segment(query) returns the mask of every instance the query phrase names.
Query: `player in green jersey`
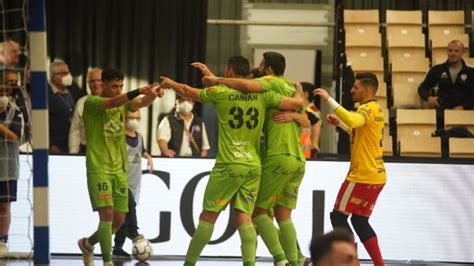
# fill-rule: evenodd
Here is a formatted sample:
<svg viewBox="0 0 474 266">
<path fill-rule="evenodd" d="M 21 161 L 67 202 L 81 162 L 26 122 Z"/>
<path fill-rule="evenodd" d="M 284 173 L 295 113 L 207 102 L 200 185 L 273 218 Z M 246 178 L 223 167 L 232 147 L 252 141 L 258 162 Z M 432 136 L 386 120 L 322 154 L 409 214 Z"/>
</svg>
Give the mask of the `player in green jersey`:
<svg viewBox="0 0 474 266">
<path fill-rule="evenodd" d="M 120 228 L 124 221 L 125 215 L 128 211 L 128 187 L 126 173 L 128 165 L 125 140 L 125 118 L 128 110 L 137 110 L 142 107 L 150 105 L 156 97 L 162 95 L 162 89 L 155 85 L 148 85 L 122 94 L 124 76 L 120 70 L 113 68 L 107 68 L 102 71 L 103 92 L 101 96 L 88 96 L 85 102 L 83 114 L 87 142 L 86 157 L 87 181 L 90 200 L 93 210 L 98 212 L 100 221 L 97 230 L 90 237 L 79 239 L 78 244 L 83 254 L 84 265 L 94 265 L 93 254 L 94 244 L 100 243 L 104 265 L 112 265 L 112 234 Z"/>
<path fill-rule="evenodd" d="M 209 241 L 212 235 L 214 225 L 221 211 L 231 202 L 234 209 L 234 220 L 240 236 L 243 265 L 255 265 L 255 255 L 256 233 L 252 223 L 251 215 L 253 211 L 259 187 L 261 171 L 259 155 L 260 137 L 267 108 L 278 108 L 288 110 L 293 110 L 301 107 L 302 100 L 285 97 L 269 91 L 264 93 L 243 93 L 222 85 L 211 87 L 201 90 L 165 78 L 160 86 L 164 88 L 172 88 L 181 95 L 207 103 L 214 103 L 217 107 L 219 136 L 216 162 L 205 190 L 203 209 L 200 216 L 200 220 L 189 246 L 184 265 L 194 265 L 204 247 Z M 242 79 L 248 77 L 249 65 L 247 58 L 236 56 L 229 59 L 226 70 L 226 76 Z"/>
<path fill-rule="evenodd" d="M 298 112 L 281 112 L 274 109 L 267 112 L 264 129 L 267 147 L 266 156 L 262 164 L 262 178 L 253 218 L 259 232 L 277 265 L 284 265 L 283 258 L 287 258 L 291 265 L 295 266 L 299 264 L 296 236 L 296 231 L 291 218 L 292 210 L 296 208 L 299 187 L 303 178 L 305 169 L 305 157 L 300 145 L 300 129 L 298 124 L 304 127 L 310 127 L 309 122 L 305 114 Z M 296 90 L 292 83 L 283 76 L 286 64 L 284 56 L 275 52 L 265 52 L 259 68 L 265 76 L 253 80 L 247 79 L 219 78 L 208 73 L 202 80 L 213 84 L 220 84 L 228 86 L 240 91 L 251 92 L 261 92 L 272 91 L 284 96 L 295 97 Z M 281 244 L 279 238 L 278 231 L 274 226 L 269 212 L 274 214 L 280 229 Z"/>
</svg>

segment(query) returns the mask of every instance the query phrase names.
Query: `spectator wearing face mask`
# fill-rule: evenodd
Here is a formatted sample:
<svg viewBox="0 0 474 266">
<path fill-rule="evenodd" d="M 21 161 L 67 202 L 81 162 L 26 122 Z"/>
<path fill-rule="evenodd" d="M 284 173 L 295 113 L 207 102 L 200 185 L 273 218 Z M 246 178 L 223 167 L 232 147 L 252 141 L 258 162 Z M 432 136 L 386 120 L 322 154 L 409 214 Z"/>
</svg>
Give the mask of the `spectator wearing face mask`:
<svg viewBox="0 0 474 266">
<path fill-rule="evenodd" d="M 50 77 L 48 89 L 49 113 L 49 131 L 50 153 L 55 154 L 68 153 L 68 137 L 75 106 L 75 102 L 72 95 L 67 87 L 71 86 L 73 79 L 69 69 L 68 65 L 63 62 L 52 62 L 49 68 L 49 73 Z"/>
<path fill-rule="evenodd" d="M 206 157 L 210 148 L 204 122 L 192 112 L 195 103 L 190 99 L 186 98 L 180 96 L 176 101 L 176 112 L 163 118 L 158 127 L 157 134 L 157 138 L 158 144 L 163 155 L 171 158 L 176 156 L 185 157 Z"/>
</svg>

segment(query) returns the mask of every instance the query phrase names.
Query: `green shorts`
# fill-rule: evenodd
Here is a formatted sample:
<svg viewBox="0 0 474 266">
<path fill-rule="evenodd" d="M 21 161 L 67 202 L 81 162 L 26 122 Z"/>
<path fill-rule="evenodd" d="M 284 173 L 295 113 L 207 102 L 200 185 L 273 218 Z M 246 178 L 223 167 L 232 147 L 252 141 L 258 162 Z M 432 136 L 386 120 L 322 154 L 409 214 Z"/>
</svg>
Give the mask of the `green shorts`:
<svg viewBox="0 0 474 266">
<path fill-rule="evenodd" d="M 218 212 L 222 211 L 231 201 L 234 208 L 251 215 L 255 206 L 255 203 L 260 182 L 261 172 L 261 168 L 238 164 L 222 164 L 220 165 L 215 165 L 211 172 L 209 180 L 206 187 L 204 196 L 203 207 L 206 211 Z"/>
<path fill-rule="evenodd" d="M 305 162 L 293 156 L 283 155 L 275 155 L 266 158 L 262 166 L 262 175 L 261 182 L 256 204 L 257 207 L 273 211 L 273 209 L 277 204 L 295 210 L 298 196 L 298 190 L 304 175 L 305 169 Z"/>
<path fill-rule="evenodd" d="M 89 195 L 92 207 L 95 212 L 99 208 L 112 206 L 114 209 L 114 211 L 121 212 L 128 212 L 128 181 L 125 173 L 108 174 L 92 173 L 87 173 L 87 179 Z"/>
</svg>

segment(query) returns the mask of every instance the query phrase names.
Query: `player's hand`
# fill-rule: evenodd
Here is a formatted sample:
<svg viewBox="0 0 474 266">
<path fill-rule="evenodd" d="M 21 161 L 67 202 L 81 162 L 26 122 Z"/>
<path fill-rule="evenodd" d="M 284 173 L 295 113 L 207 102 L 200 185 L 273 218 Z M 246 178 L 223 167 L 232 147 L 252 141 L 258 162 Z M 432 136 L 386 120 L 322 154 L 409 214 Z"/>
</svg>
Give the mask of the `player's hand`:
<svg viewBox="0 0 474 266">
<path fill-rule="evenodd" d="M 340 119 L 334 114 L 328 114 L 327 116 L 327 120 L 329 124 L 336 126 L 338 126 L 340 122 Z"/>
<path fill-rule="evenodd" d="M 464 107 L 461 105 L 454 107 L 453 110 L 464 110 Z"/>
<path fill-rule="evenodd" d="M 176 152 L 173 150 L 169 149 L 165 151 L 164 154 L 166 156 L 170 158 L 173 158 L 175 156 Z"/>
<path fill-rule="evenodd" d="M 163 88 L 174 88 L 176 86 L 176 82 L 173 80 L 167 77 L 161 76 L 160 75 L 160 79 L 162 79 L 161 84 L 160 82 L 160 87 Z"/>
<path fill-rule="evenodd" d="M 277 123 L 282 123 L 289 122 L 295 119 L 295 112 L 291 111 L 281 111 L 274 114 L 272 119 Z"/>
<path fill-rule="evenodd" d="M 148 159 L 147 157 L 147 168 L 150 173 L 153 171 L 153 160 L 150 156 Z"/>
<path fill-rule="evenodd" d="M 195 62 L 190 65 L 200 70 L 204 76 L 215 76 L 209 69 L 205 64 L 199 62 Z"/>
<path fill-rule="evenodd" d="M 325 90 L 320 88 L 316 88 L 318 89 L 313 90 L 313 94 L 316 95 L 320 96 L 321 99 L 325 101 L 327 101 L 330 97 L 329 93 Z"/>
<path fill-rule="evenodd" d="M 164 89 L 160 86 L 156 88 L 156 96 L 161 98 L 162 97 L 164 96 Z"/>
<path fill-rule="evenodd" d="M 146 86 L 139 88 L 140 95 L 141 94 L 149 96 L 153 96 L 156 97 L 156 87 L 157 89 L 158 85 L 146 85 Z"/>
<path fill-rule="evenodd" d="M 208 85 L 214 85 L 218 83 L 218 77 L 214 76 L 204 76 L 202 79 L 202 83 Z"/>
<path fill-rule="evenodd" d="M 429 107 L 432 108 L 439 107 L 438 98 L 437 96 L 429 96 L 427 100 L 428 104 Z"/>
</svg>

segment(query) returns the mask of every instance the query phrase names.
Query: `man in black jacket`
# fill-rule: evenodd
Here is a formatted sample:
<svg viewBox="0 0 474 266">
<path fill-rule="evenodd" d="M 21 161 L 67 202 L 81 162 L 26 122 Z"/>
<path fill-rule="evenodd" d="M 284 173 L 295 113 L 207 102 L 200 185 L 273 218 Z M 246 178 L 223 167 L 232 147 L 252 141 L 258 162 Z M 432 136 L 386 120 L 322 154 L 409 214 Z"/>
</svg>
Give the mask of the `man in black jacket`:
<svg viewBox="0 0 474 266">
<path fill-rule="evenodd" d="M 433 66 L 429 71 L 425 79 L 420 85 L 418 89 L 419 96 L 428 103 L 429 107 L 437 109 L 437 127 L 442 129 L 444 122 L 443 113 L 445 109 L 463 110 L 470 109 L 474 109 L 474 69 L 466 65 L 462 58 L 464 50 L 464 46 L 462 42 L 458 40 L 454 40 L 449 42 L 447 49 L 448 60 L 444 63 Z"/>
</svg>

